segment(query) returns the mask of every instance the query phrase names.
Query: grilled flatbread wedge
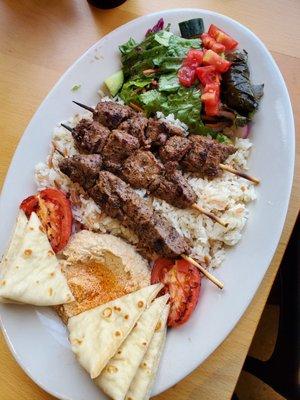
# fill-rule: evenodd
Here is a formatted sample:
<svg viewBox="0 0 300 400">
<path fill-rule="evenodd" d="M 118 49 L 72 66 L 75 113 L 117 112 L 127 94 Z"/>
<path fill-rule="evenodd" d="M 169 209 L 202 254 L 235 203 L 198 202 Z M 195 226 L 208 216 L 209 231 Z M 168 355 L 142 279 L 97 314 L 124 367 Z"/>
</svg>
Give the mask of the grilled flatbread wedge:
<svg viewBox="0 0 300 400">
<path fill-rule="evenodd" d="M 24 212 L 20 209 L 17 219 L 14 231 L 8 248 L 2 259 L 0 266 L 0 279 L 2 279 L 8 268 L 8 260 L 12 259 L 13 254 L 17 254 L 20 247 L 22 243 L 22 240 L 25 234 L 25 230 L 28 222 L 27 218 Z M 4 303 L 8 303 L 12 302 L 12 301 L 1 296 L 0 302 Z"/>
<path fill-rule="evenodd" d="M 72 349 L 81 365 L 87 370 L 92 379 L 97 378 L 110 359 L 114 356 L 120 346 L 126 338 L 143 312 L 160 291 L 163 285 L 159 284 L 155 284 L 141 289 L 92 309 L 86 311 L 68 319 L 69 338 Z"/>
<path fill-rule="evenodd" d="M 74 299 L 66 280 L 60 269 L 59 263 L 53 251 L 46 235 L 43 231 L 38 216 L 34 213 L 32 213 L 28 222 L 24 213 L 20 212 L 17 221 L 16 228 L 6 255 L 1 264 L 0 297 L 0 301 L 9 302 L 7 301 L 24 303 L 41 306 L 51 306 L 73 301 Z"/>
<path fill-rule="evenodd" d="M 169 298 L 169 294 L 164 296 L 157 298 L 143 313 L 132 330 L 115 355 L 108 363 L 100 375 L 94 382 L 108 395 L 114 400 L 124 400 L 126 394 L 144 356 L 148 347 L 162 312 Z"/>
<path fill-rule="evenodd" d="M 169 305 L 166 305 L 163 311 L 159 321 L 157 325 L 153 336 L 146 353 L 134 377 L 126 396 L 126 400 L 147 400 L 150 398 L 151 392 L 155 379 L 159 364 L 160 359 L 162 354 L 165 343 L 166 335 L 166 325 L 169 312 Z"/>
</svg>

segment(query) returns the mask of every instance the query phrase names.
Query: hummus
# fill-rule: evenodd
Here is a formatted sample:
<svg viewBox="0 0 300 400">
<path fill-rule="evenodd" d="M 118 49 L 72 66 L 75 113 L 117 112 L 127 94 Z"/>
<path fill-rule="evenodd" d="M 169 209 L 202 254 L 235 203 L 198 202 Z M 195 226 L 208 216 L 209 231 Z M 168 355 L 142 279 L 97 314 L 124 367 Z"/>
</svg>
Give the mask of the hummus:
<svg viewBox="0 0 300 400">
<path fill-rule="evenodd" d="M 62 320 L 66 323 L 68 318 L 132 292 L 150 284 L 150 273 L 147 261 L 140 256 L 135 250 L 133 246 L 125 242 L 119 238 L 109 234 L 100 234 L 84 230 L 72 236 L 71 240 L 63 252 L 62 269 L 75 300 L 74 302 L 58 306 L 57 310 Z"/>
</svg>

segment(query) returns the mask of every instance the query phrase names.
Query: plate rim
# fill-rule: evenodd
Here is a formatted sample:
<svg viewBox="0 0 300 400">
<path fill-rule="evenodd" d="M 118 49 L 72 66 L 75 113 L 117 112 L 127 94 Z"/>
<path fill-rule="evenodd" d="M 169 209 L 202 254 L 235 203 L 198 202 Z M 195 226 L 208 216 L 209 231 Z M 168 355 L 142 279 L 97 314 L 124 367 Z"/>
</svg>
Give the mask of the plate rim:
<svg viewBox="0 0 300 400">
<path fill-rule="evenodd" d="M 230 23 L 239 27 L 250 35 L 252 39 L 260 44 L 276 72 L 280 80 L 280 85 L 285 92 L 285 96 L 288 106 L 288 116 L 292 130 L 291 131 L 290 152 L 292 157 L 289 166 L 289 185 L 286 197 L 284 203 L 284 213 L 282 213 L 280 224 L 281 232 L 277 241 L 275 248 L 270 256 L 266 257 L 268 260 L 268 266 L 253 296 L 251 295 L 246 301 L 245 306 L 241 307 L 236 323 L 231 328 L 227 329 L 221 339 L 217 341 L 213 351 L 206 355 L 200 363 L 191 363 L 188 373 L 179 374 L 181 378 L 171 385 L 167 386 L 161 393 L 178 383 L 186 377 L 204 362 L 226 339 L 236 326 L 254 298 L 269 268 L 281 238 L 285 224 L 291 198 L 291 193 L 294 179 L 295 157 L 295 124 L 292 106 L 288 90 L 282 74 L 276 62 L 268 49 L 261 39 L 249 28 L 245 25 L 234 19 L 224 14 L 202 8 L 190 7 L 184 7 L 180 8 L 170 8 L 139 16 L 127 22 L 108 32 L 97 41 L 87 48 L 62 74 L 43 99 L 33 114 L 20 138 L 6 173 L 1 192 L 0 201 L 2 205 L 4 194 L 8 189 L 8 178 L 11 172 L 14 161 L 19 151 L 21 150 L 25 134 L 30 131 L 31 125 L 37 114 L 52 93 L 60 84 L 76 64 L 80 62 L 90 51 L 98 46 L 105 40 L 108 35 L 113 35 L 127 27 L 134 24 L 138 21 L 147 19 L 148 17 L 161 16 L 165 13 L 196 12 L 201 12 L 207 16 L 213 16 L 220 17 Z M 10 351 L 18 364 L 32 381 L 45 391 L 50 394 L 62 400 L 72 400 L 69 396 L 65 396 L 47 387 L 31 374 L 30 370 L 23 362 L 15 350 L 3 323 L 1 313 L 0 316 L 0 323 L 3 335 Z"/>
</svg>

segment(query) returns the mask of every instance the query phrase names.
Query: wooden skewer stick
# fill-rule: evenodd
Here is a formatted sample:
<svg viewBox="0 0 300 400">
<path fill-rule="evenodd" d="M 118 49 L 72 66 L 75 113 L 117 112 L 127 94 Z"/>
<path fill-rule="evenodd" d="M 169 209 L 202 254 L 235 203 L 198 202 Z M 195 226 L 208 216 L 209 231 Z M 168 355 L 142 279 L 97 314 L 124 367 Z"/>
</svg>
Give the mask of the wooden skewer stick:
<svg viewBox="0 0 300 400">
<path fill-rule="evenodd" d="M 61 123 L 62 128 L 63 127 L 72 133 L 73 132 L 73 128 L 72 128 L 68 126 L 63 123 Z"/>
<path fill-rule="evenodd" d="M 214 221 L 225 227 L 228 227 L 228 223 L 226 223 L 212 213 L 208 211 L 207 211 L 197 204 L 193 204 L 191 207 L 195 209 L 201 213 L 205 215 Z"/>
<path fill-rule="evenodd" d="M 144 113 L 144 110 L 138 105 L 132 102 L 130 102 L 129 105 L 131 108 L 138 112 L 140 112 Z"/>
<path fill-rule="evenodd" d="M 213 283 L 221 289 L 225 288 L 224 287 L 224 284 L 211 274 L 203 267 L 191 257 L 186 255 L 182 255 L 181 257 L 195 266 L 202 272 L 204 276 L 205 276 Z"/>
<path fill-rule="evenodd" d="M 96 111 L 91 107 L 81 103 L 74 101 L 72 102 L 79 106 L 93 113 Z"/>
<path fill-rule="evenodd" d="M 252 182 L 256 185 L 260 183 L 260 180 L 256 178 L 244 173 L 245 172 L 239 171 L 235 169 L 229 165 L 223 164 L 219 164 L 220 168 L 224 170 L 225 171 L 232 173 L 243 178 Z"/>
</svg>

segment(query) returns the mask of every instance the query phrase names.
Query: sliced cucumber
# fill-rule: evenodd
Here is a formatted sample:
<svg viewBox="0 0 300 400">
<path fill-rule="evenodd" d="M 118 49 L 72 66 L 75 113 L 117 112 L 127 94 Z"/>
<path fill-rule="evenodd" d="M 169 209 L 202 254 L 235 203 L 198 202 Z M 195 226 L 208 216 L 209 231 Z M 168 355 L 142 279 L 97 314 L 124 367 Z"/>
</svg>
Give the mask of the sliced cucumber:
<svg viewBox="0 0 300 400">
<path fill-rule="evenodd" d="M 116 95 L 123 85 L 124 79 L 123 71 L 121 70 L 108 77 L 104 82 L 113 97 L 116 96 Z"/>
<path fill-rule="evenodd" d="M 179 23 L 180 32 L 182 37 L 187 39 L 192 38 L 200 37 L 203 32 L 204 34 L 204 26 L 203 19 L 201 18 L 195 18 L 197 19 L 193 19 L 185 21 Z"/>
</svg>

